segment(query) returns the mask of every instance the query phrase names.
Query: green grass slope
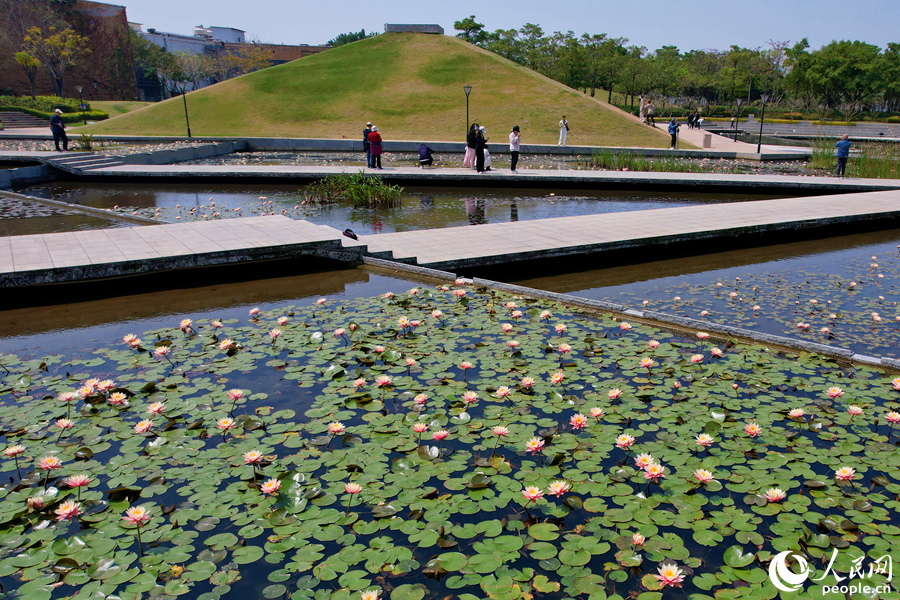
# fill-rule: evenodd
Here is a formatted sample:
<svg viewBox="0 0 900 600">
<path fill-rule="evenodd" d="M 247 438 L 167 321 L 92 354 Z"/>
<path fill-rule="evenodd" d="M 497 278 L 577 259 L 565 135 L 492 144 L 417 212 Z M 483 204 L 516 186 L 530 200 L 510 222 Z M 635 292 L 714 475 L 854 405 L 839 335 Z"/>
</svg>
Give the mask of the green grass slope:
<svg viewBox="0 0 900 600">
<path fill-rule="evenodd" d="M 621 111 L 454 37 L 419 34 L 384 34 L 208 87 L 187 95 L 192 134 L 196 136 L 293 137 L 357 139 L 368 120 L 376 124 L 385 140 L 464 140 L 466 103 L 463 85 L 473 85 L 470 101 L 470 120 L 478 120 L 496 143 L 505 142 L 512 125 L 520 125 L 524 143 L 557 143 L 559 120 L 564 113 L 570 122 L 569 144 L 647 147 L 666 147 L 668 137 Z M 81 129 L 92 133 L 115 134 L 185 135 L 183 100 L 179 96 Z"/>
</svg>

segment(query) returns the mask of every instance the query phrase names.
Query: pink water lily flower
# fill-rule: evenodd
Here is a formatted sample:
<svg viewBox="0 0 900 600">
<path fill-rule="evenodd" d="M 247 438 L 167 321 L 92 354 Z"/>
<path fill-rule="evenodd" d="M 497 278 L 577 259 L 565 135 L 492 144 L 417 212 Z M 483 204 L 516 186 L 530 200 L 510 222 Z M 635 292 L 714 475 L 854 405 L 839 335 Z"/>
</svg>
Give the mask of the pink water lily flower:
<svg viewBox="0 0 900 600">
<path fill-rule="evenodd" d="M 434 441 L 441 441 L 445 439 L 449 436 L 449 431 L 445 430 L 440 430 L 433 433 L 432 437 Z"/>
<path fill-rule="evenodd" d="M 57 521 L 70 520 L 82 513 L 81 506 L 78 502 L 72 501 L 67 501 L 63 503 L 54 511 L 57 516 Z"/>
<path fill-rule="evenodd" d="M 340 422 L 333 422 L 328 425 L 328 431 L 333 435 L 339 435 L 345 432 L 345 425 Z"/>
<path fill-rule="evenodd" d="M 635 438 L 628 434 L 622 434 L 615 439 L 615 445 L 620 448 L 626 450 L 632 446 L 635 442 Z"/>
<path fill-rule="evenodd" d="M 463 394 L 463 401 L 467 404 L 472 404 L 478 400 L 478 394 L 473 391 L 468 391 Z"/>
<path fill-rule="evenodd" d="M 836 471 L 834 477 L 839 480 L 843 481 L 847 481 L 852 480 L 856 472 L 853 468 L 847 466 L 843 466 Z"/>
<path fill-rule="evenodd" d="M 827 393 L 830 399 L 834 399 L 842 396 L 844 392 L 840 387 L 835 387 L 828 388 Z"/>
<path fill-rule="evenodd" d="M 786 496 L 785 492 L 779 488 L 771 488 L 766 491 L 764 495 L 766 499 L 770 502 L 779 502 L 783 500 Z"/>
<path fill-rule="evenodd" d="M 752 438 L 756 437 L 761 434 L 762 429 L 760 425 L 756 423 L 750 423 L 745 426 L 744 431 L 746 433 Z"/>
<path fill-rule="evenodd" d="M 643 546 L 646 540 L 646 537 L 640 533 L 634 533 L 631 539 L 632 543 L 636 546 Z"/>
<path fill-rule="evenodd" d="M 557 385 L 563 382 L 565 376 L 563 371 L 558 371 L 551 375 L 551 383 Z"/>
<path fill-rule="evenodd" d="M 647 453 L 640 453 L 635 458 L 635 464 L 638 468 L 643 469 L 654 463 L 654 460 L 651 454 Z"/>
<path fill-rule="evenodd" d="M 698 435 L 695 439 L 695 443 L 700 446 L 704 448 L 708 448 L 710 446 L 714 443 L 714 438 L 705 433 Z"/>
<path fill-rule="evenodd" d="M 252 450 L 243 454 L 243 459 L 246 464 L 250 465 L 254 465 L 258 464 L 262 461 L 263 457 L 262 453 L 257 450 Z"/>
<path fill-rule="evenodd" d="M 588 422 L 587 418 L 582 414 L 578 413 L 570 417 L 570 424 L 575 431 L 582 430 L 586 426 Z"/>
<path fill-rule="evenodd" d="M 704 469 L 698 469 L 693 472 L 693 476 L 698 482 L 703 484 L 708 483 L 715 480 L 712 472 L 708 470 Z"/>
<path fill-rule="evenodd" d="M 559 498 L 565 493 L 571 490 L 571 485 L 566 481 L 561 480 L 557 480 L 550 483 L 547 491 L 548 495 L 553 495 Z"/>
<path fill-rule="evenodd" d="M 607 395 L 610 400 L 614 400 L 619 399 L 622 395 L 622 390 L 618 388 L 616 388 L 609 391 L 608 391 Z"/>
<path fill-rule="evenodd" d="M 260 488 L 260 491 L 264 494 L 269 495 L 273 495 L 279 490 L 281 486 L 281 482 L 276 479 L 269 479 L 264 482 Z"/>
<path fill-rule="evenodd" d="M 509 429 L 504 426 L 494 426 L 492 429 L 492 433 L 500 438 L 509 434 Z"/>
<path fill-rule="evenodd" d="M 523 491 L 523 496 L 531 502 L 535 502 L 537 500 L 543 498 L 544 495 L 542 490 L 535 486 L 527 486 Z"/>
<path fill-rule="evenodd" d="M 126 510 L 126 514 L 121 518 L 131 524 L 140 527 L 149 522 L 150 518 L 149 510 L 144 506 L 132 507 Z"/>
<path fill-rule="evenodd" d="M 539 452 L 541 452 L 545 445 L 545 443 L 543 439 L 536 437 L 534 437 L 526 442 L 526 450 L 533 455 Z"/>
<path fill-rule="evenodd" d="M 344 485 L 345 492 L 352 495 L 359 494 L 362 490 L 362 486 L 354 482 L 349 482 Z"/>
<path fill-rule="evenodd" d="M 673 563 L 664 563 L 658 569 L 658 574 L 654 574 L 654 576 L 658 581 L 662 583 L 663 587 L 669 586 L 676 587 L 680 587 L 684 579 L 683 571 Z"/>
</svg>

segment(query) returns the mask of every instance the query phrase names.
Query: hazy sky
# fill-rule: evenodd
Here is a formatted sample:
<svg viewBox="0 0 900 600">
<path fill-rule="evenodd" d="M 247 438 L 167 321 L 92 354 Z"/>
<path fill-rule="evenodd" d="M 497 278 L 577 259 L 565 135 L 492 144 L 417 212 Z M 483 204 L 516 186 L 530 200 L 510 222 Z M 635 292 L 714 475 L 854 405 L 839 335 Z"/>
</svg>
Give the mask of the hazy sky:
<svg viewBox="0 0 900 600">
<path fill-rule="evenodd" d="M 195 25 L 233 27 L 245 30 L 250 39 L 287 44 L 323 44 L 338 34 L 363 29 L 382 32 L 385 23 L 437 23 L 453 36 L 453 22 L 474 14 L 487 30 L 519 28 L 526 23 L 538 24 L 547 32 L 603 33 L 629 39 L 629 44 L 642 45 L 651 50 L 670 44 L 683 49 L 727 49 L 731 44 L 747 47 L 765 46 L 770 39 L 795 42 L 806 36 L 815 49 L 835 39 L 861 40 L 884 48 L 888 42 L 900 42 L 898 0 L 718 0 L 568 0 L 466 1 L 446 2 L 430 0 L 316 0 L 108 0 L 112 4 L 125 5 L 129 20 L 167 32 L 191 34 Z"/>
</svg>

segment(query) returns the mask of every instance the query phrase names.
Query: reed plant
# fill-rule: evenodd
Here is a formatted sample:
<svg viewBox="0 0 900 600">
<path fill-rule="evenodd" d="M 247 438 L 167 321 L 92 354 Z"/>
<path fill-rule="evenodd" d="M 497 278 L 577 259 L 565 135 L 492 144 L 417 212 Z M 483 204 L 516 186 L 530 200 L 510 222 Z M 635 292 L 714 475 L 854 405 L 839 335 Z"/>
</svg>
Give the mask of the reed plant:
<svg viewBox="0 0 900 600">
<path fill-rule="evenodd" d="M 349 203 L 358 208 L 390 208 L 400 206 L 403 188 L 399 186 L 387 184 L 378 175 L 366 176 L 362 171 L 354 174 L 343 174 L 331 175 L 308 186 L 305 192 L 308 200 L 320 204 L 343 203 Z"/>
<path fill-rule="evenodd" d="M 627 152 L 615 152 L 605 149 L 593 150 L 590 158 L 581 162 L 584 166 L 595 169 L 658 172 L 676 172 L 699 173 L 705 171 L 702 166 L 692 162 L 681 160 L 671 156 L 667 156 L 650 158 L 642 154 Z"/>
<path fill-rule="evenodd" d="M 836 164 L 834 141 L 819 137 L 811 142 L 811 152 L 808 164 L 810 168 L 834 171 Z"/>
<path fill-rule="evenodd" d="M 858 145 L 856 153 L 851 155 L 847 169 L 849 177 L 864 178 L 893 179 L 900 179 L 900 144 L 889 142 L 875 142 Z"/>
</svg>

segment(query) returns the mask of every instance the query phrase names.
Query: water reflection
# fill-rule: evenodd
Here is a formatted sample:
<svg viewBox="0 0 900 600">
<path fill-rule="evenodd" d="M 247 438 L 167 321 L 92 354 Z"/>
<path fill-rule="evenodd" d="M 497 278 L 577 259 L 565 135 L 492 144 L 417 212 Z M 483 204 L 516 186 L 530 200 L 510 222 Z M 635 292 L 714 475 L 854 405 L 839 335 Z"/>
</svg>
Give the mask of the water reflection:
<svg viewBox="0 0 900 600">
<path fill-rule="evenodd" d="M 127 183 L 82 183 L 58 182 L 25 188 L 24 193 L 100 208 L 129 207 L 144 215 L 171 221 L 201 218 L 205 214 L 211 219 L 213 214 L 248 216 L 271 212 L 330 226 L 340 230 L 350 228 L 360 234 L 416 230 L 467 225 L 686 206 L 709 203 L 766 199 L 774 196 L 742 194 L 588 190 L 567 190 L 558 192 L 518 188 L 503 189 L 417 188 L 405 188 L 400 208 L 366 209 L 335 205 L 322 207 L 303 205 L 302 187 L 289 184 L 254 185 L 189 183 L 148 183 L 138 186 Z"/>
</svg>

